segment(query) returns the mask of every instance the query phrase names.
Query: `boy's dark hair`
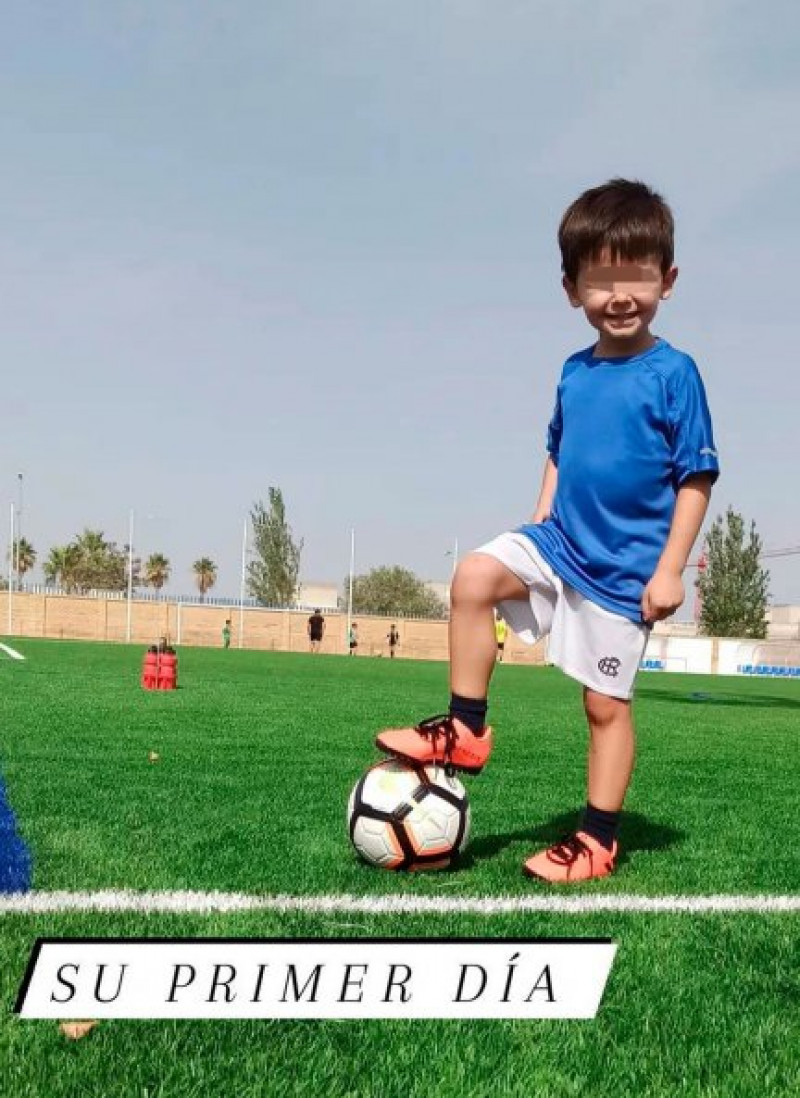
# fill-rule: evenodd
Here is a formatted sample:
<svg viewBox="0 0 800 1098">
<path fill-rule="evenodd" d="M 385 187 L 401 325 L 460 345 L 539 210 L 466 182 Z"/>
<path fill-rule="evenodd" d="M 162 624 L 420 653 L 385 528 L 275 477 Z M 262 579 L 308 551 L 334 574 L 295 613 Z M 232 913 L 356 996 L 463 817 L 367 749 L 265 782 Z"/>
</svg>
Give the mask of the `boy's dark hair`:
<svg viewBox="0 0 800 1098">
<path fill-rule="evenodd" d="M 577 279 L 581 264 L 585 260 L 597 259 L 606 248 L 615 260 L 635 260 L 657 255 L 663 274 L 672 266 L 674 254 L 674 222 L 670 208 L 662 197 L 642 182 L 616 178 L 603 185 L 587 190 L 567 208 L 559 226 L 558 241 L 562 257 L 562 271 L 573 284 Z"/>
</svg>

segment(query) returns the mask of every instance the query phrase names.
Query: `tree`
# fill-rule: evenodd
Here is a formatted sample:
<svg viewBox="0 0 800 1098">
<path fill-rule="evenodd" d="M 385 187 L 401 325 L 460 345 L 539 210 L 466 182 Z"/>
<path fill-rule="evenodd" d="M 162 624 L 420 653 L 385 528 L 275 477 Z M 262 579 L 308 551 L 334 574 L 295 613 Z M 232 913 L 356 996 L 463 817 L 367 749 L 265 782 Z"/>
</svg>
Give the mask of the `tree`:
<svg viewBox="0 0 800 1098">
<path fill-rule="evenodd" d="M 127 546 L 119 547 L 115 543 L 107 541 L 101 531 L 85 530 L 66 546 L 60 546 L 52 548 L 44 567 L 45 579 L 51 583 L 58 582 L 68 591 L 83 591 L 91 589 L 115 591 L 123 591 L 127 588 L 129 556 Z M 133 585 L 139 583 L 140 560 L 133 558 Z"/>
<path fill-rule="evenodd" d="M 254 536 L 254 551 L 257 559 L 249 562 L 247 569 L 247 585 L 249 593 L 262 605 L 289 606 L 295 602 L 297 592 L 300 561 L 303 541 L 294 542 L 291 529 L 287 523 L 283 498 L 280 489 L 269 487 L 269 509 L 260 501 L 255 504 L 250 514 Z"/>
<path fill-rule="evenodd" d="M 445 603 L 412 572 L 399 566 L 388 567 L 384 566 L 375 569 L 364 575 L 354 577 L 353 588 L 353 609 L 355 613 L 368 613 L 384 615 L 400 614 L 416 617 L 443 618 L 448 613 Z M 349 592 L 349 576 L 344 582 L 345 602 Z"/>
<path fill-rule="evenodd" d="M 751 522 L 748 541 L 745 545 L 745 525 L 743 517 L 729 507 L 724 520 L 720 515 L 714 522 L 706 539 L 707 569 L 698 576 L 696 583 L 702 602 L 700 621 L 701 631 L 707 635 L 718 636 L 764 638 L 766 634 L 766 612 L 768 596 L 769 573 L 760 567 L 759 560 L 762 549 L 762 542 L 755 529 L 755 523 Z"/>
<path fill-rule="evenodd" d="M 14 542 L 11 552 L 12 555 L 10 565 L 11 573 L 18 572 L 18 581 L 21 581 L 24 575 L 33 568 L 37 557 L 37 553 L 29 541 L 26 538 L 22 537 Z"/>
<path fill-rule="evenodd" d="M 157 553 L 151 555 L 145 563 L 144 572 L 144 581 L 146 585 L 154 588 L 158 594 L 169 579 L 171 570 L 170 561 L 163 554 Z"/>
<path fill-rule="evenodd" d="M 60 584 L 68 593 L 77 589 L 76 570 L 78 563 L 78 554 L 74 545 L 52 547 L 43 567 L 46 582 L 50 584 Z"/>
<path fill-rule="evenodd" d="M 193 569 L 197 585 L 203 601 L 208 590 L 216 584 L 217 574 L 217 564 L 208 558 L 204 557 L 194 562 Z"/>
</svg>

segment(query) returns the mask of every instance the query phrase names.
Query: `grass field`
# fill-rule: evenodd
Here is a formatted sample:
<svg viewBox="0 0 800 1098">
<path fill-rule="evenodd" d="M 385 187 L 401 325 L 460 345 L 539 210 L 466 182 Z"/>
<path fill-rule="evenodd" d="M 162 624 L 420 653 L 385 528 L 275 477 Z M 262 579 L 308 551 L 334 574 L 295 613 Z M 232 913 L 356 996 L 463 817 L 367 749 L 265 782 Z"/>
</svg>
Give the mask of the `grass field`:
<svg viewBox="0 0 800 1098">
<path fill-rule="evenodd" d="M 393 1098 L 489 1095 L 784 1096 L 800 1094 L 800 917 L 796 914 L 431 914 L 406 916 L 351 913 L 134 914 L 75 911 L 0 915 L 0 1095 L 12 1097 L 76 1095 L 172 1096 L 317 1094 Z M 501 666 L 495 679 L 491 713 L 498 740 L 490 768 L 468 784 L 473 812 L 471 845 L 458 871 L 399 876 L 367 868 L 352 856 L 344 826 L 344 808 L 351 785 L 375 755 L 374 730 L 441 711 L 447 700 L 444 664 L 188 649 L 180 654 L 180 689 L 172 694 L 146 693 L 138 687 L 142 648 L 12 639 L 26 662 L 0 659 L 3 705 L 0 768 L 21 833 L 33 853 L 35 891 L 214 891 L 303 896 L 330 894 L 477 897 L 553 895 L 519 872 L 524 855 L 570 828 L 584 799 L 585 731 L 578 687 L 554 670 Z M 11 1010 L 31 947 L 38 936 L 148 937 L 610 936 L 620 945 L 600 1012 L 593 1022 L 148 1022 L 108 1021 L 79 1043 L 65 1044 L 53 1022 L 20 1020 Z M 638 763 L 621 834 L 624 855 L 615 876 L 580 889 L 580 896 L 800 894 L 800 683 L 642 674 L 637 697 Z"/>
</svg>

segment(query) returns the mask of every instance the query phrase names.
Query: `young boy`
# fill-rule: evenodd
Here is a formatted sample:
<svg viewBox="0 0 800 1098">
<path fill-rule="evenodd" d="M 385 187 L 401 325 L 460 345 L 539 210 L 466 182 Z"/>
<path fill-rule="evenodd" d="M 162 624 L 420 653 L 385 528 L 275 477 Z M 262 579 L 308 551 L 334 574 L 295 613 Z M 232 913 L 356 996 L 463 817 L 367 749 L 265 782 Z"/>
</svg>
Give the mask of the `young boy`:
<svg viewBox="0 0 800 1098">
<path fill-rule="evenodd" d="M 526 874 L 558 884 L 607 876 L 616 867 L 618 822 L 634 764 L 634 734 L 630 707 L 634 680 L 653 623 L 671 615 L 685 600 L 682 574 L 705 515 L 719 464 L 703 385 L 693 360 L 649 331 L 660 302 L 670 297 L 678 272 L 673 263 L 673 218 L 664 200 L 643 184 L 619 179 L 585 192 L 565 211 L 559 231 L 564 287 L 571 306 L 581 309 L 599 337 L 594 345 L 569 357 L 563 369 L 547 439 L 548 453 L 538 502 L 530 522 L 489 542 L 460 562 L 451 589 L 449 714 L 425 720 L 415 727 L 382 732 L 375 742 L 383 751 L 412 760 L 442 763 L 469 773 L 480 773 L 492 750 L 492 730 L 486 724 L 488 686 L 495 661 L 494 606 L 525 642 L 550 634 L 549 659 L 582 685 L 589 733 L 587 806 L 577 832 L 525 861 Z"/>
</svg>

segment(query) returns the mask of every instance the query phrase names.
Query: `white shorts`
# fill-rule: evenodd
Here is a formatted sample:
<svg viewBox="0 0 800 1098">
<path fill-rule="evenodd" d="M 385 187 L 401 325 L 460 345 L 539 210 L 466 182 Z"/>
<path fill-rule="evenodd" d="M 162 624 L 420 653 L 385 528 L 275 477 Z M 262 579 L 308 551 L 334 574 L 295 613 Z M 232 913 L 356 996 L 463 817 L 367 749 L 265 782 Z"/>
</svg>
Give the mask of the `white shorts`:
<svg viewBox="0 0 800 1098">
<path fill-rule="evenodd" d="M 529 601 L 511 600 L 502 602 L 497 606 L 498 613 L 525 643 L 532 644 L 546 635 L 550 637 L 548 659 L 577 681 L 599 693 L 626 700 L 632 697 L 634 680 L 650 634 L 649 627 L 607 610 L 594 603 L 556 575 L 541 555 L 530 538 L 520 533 L 510 532 L 501 535 L 474 551 L 490 555 L 510 570 L 529 589 Z"/>
</svg>

